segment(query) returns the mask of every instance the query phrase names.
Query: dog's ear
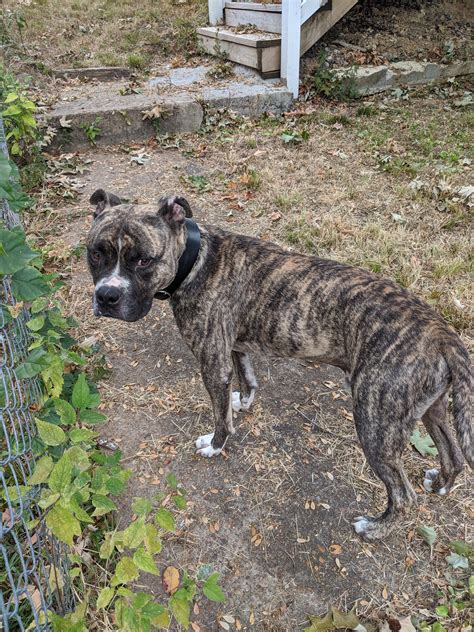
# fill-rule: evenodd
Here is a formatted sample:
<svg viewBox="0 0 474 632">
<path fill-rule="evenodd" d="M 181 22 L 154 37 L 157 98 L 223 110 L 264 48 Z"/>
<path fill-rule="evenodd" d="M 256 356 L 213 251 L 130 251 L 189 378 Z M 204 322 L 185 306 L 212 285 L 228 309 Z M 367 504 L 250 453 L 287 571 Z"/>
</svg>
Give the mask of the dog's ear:
<svg viewBox="0 0 474 632">
<path fill-rule="evenodd" d="M 121 204 L 122 202 L 119 197 L 111 193 L 107 192 L 102 189 L 98 189 L 91 195 L 90 200 L 90 204 L 97 206 L 93 214 L 94 218 L 98 217 L 107 207 L 111 207 L 116 206 Z"/>
<path fill-rule="evenodd" d="M 159 200 L 159 214 L 169 223 L 176 223 L 180 224 L 184 223 L 185 218 L 193 217 L 191 207 L 185 198 L 176 196 L 167 196 Z"/>
</svg>

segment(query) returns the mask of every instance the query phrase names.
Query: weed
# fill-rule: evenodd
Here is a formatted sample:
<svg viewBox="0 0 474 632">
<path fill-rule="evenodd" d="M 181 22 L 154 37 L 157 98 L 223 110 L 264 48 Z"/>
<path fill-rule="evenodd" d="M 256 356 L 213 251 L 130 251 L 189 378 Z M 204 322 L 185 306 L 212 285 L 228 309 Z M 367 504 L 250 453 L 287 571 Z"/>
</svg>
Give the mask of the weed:
<svg viewBox="0 0 474 632">
<path fill-rule="evenodd" d="M 284 144 L 296 144 L 304 142 L 308 140 L 310 136 L 309 132 L 306 130 L 302 130 L 301 132 L 291 131 L 284 131 L 280 137 Z"/>
<path fill-rule="evenodd" d="M 333 101 L 350 101 L 358 97 L 355 79 L 355 69 L 346 70 L 341 73 L 336 73 L 330 69 L 327 63 L 327 56 L 324 52 L 319 55 L 317 66 L 313 78 L 313 87 L 316 94 Z"/>
<path fill-rule="evenodd" d="M 329 114 L 324 117 L 325 122 L 330 125 L 337 125 L 348 126 L 352 125 L 351 119 L 345 114 Z"/>
<path fill-rule="evenodd" d="M 84 122 L 81 126 L 84 131 L 87 138 L 89 142 L 92 146 L 95 146 L 97 140 L 101 135 L 101 129 L 99 125 L 102 120 L 102 117 L 97 117 L 94 121 L 88 124 Z"/>
<path fill-rule="evenodd" d="M 370 105 L 364 105 L 366 104 L 358 106 L 358 107 L 356 111 L 356 116 L 372 117 L 377 115 L 377 109 L 374 107 Z"/>
<path fill-rule="evenodd" d="M 244 177 L 245 179 L 245 185 L 248 190 L 255 191 L 259 189 L 261 185 L 262 179 L 261 175 L 254 169 L 248 169 Z"/>
<path fill-rule="evenodd" d="M 130 53 L 127 58 L 127 62 L 130 67 L 139 70 L 143 70 L 147 63 L 147 61 L 144 55 L 137 53 Z"/>
<path fill-rule="evenodd" d="M 213 64 L 206 74 L 208 76 L 215 79 L 221 79 L 230 76 L 234 74 L 234 66 L 230 62 L 223 60 L 219 60 Z"/>
<path fill-rule="evenodd" d="M 210 184 L 206 177 L 202 175 L 191 175 L 184 179 L 190 186 L 196 190 L 201 193 L 210 190 Z"/>
</svg>

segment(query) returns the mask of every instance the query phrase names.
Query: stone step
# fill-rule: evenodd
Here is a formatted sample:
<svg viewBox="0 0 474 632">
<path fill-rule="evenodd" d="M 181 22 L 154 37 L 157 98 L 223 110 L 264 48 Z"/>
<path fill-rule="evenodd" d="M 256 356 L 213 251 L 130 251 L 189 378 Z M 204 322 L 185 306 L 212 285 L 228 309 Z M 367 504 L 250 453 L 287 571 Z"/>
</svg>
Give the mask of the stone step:
<svg viewBox="0 0 474 632">
<path fill-rule="evenodd" d="M 129 90 L 128 81 L 91 82 L 82 84 L 71 83 L 65 86 L 59 101 L 46 112 L 45 120 L 58 131 L 53 141 L 54 147 L 67 150 L 73 147 L 85 147 L 89 142 L 87 131 L 93 127 L 99 130 L 95 143 L 101 144 L 138 143 L 157 135 L 172 135 L 198 131 L 208 115 L 217 110 L 226 109 L 254 119 L 265 113 L 279 114 L 289 109 L 292 103 L 292 94 L 280 80 L 263 81 L 256 71 L 236 65 L 233 75 L 220 80 L 211 79 L 208 74 L 211 66 L 181 68 L 165 67 L 161 73 L 150 79 L 135 92 Z"/>
</svg>

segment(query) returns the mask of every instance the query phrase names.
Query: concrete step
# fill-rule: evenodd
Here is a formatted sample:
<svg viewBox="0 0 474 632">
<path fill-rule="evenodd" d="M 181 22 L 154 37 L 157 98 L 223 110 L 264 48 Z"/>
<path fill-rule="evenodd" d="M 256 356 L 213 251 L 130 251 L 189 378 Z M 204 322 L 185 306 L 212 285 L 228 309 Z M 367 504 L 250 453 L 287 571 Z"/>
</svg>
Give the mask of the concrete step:
<svg viewBox="0 0 474 632">
<path fill-rule="evenodd" d="M 292 94 L 280 80 L 263 81 L 256 71 L 242 66 L 236 66 L 232 76 L 217 80 L 209 77 L 210 66 L 179 68 L 166 67 L 159 70 L 158 74 L 140 86 L 138 90 L 130 91 L 127 80 L 105 82 L 95 81 L 84 83 L 71 82 L 65 85 L 60 98 L 45 114 L 46 122 L 58 130 L 52 146 L 66 150 L 74 147 L 85 147 L 89 142 L 86 130 L 93 126 L 100 131 L 96 143 L 111 145 L 125 142 L 130 143 L 142 142 L 155 135 L 172 135 L 198 131 L 208 116 L 217 110 L 226 109 L 251 118 L 257 118 L 266 112 L 278 114 L 290 109 L 293 100 Z"/>
</svg>

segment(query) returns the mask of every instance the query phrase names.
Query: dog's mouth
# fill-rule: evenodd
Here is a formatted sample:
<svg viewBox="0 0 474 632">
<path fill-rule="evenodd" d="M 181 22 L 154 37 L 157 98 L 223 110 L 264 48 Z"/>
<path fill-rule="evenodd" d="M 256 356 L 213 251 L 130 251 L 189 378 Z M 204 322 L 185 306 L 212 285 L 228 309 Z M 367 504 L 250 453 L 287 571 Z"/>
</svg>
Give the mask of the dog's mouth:
<svg viewBox="0 0 474 632">
<path fill-rule="evenodd" d="M 135 303 L 130 303 L 121 301 L 116 305 L 112 307 L 108 306 L 99 305 L 95 294 L 94 292 L 93 303 L 93 312 L 96 317 L 103 317 L 121 320 L 128 322 L 135 322 L 145 317 L 149 312 L 153 302 L 153 298 L 139 301 Z"/>
</svg>

